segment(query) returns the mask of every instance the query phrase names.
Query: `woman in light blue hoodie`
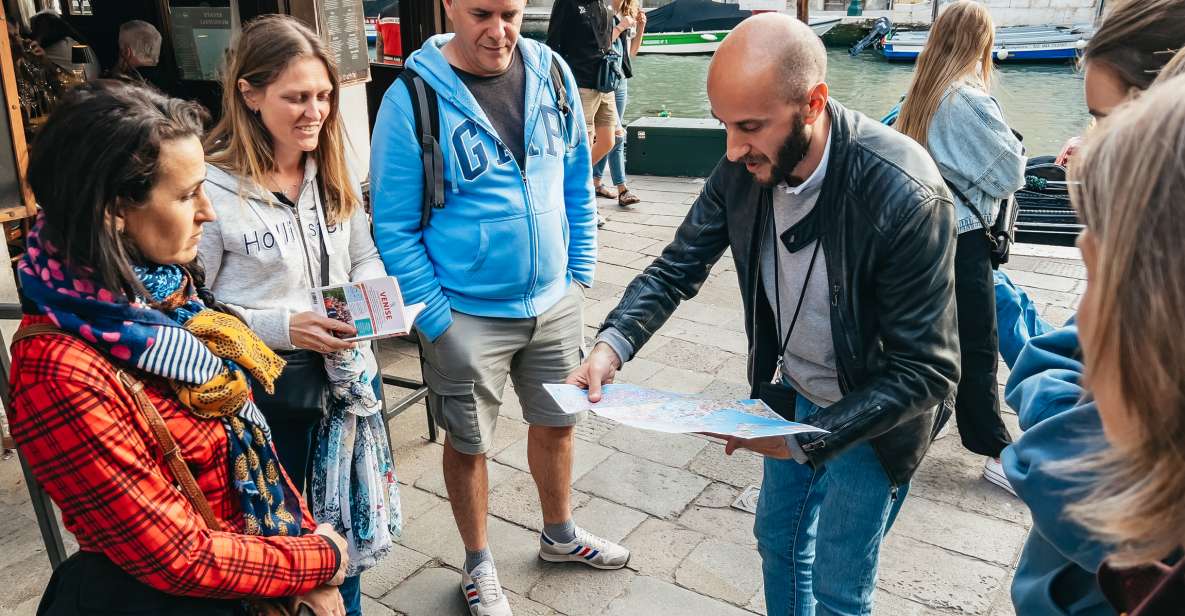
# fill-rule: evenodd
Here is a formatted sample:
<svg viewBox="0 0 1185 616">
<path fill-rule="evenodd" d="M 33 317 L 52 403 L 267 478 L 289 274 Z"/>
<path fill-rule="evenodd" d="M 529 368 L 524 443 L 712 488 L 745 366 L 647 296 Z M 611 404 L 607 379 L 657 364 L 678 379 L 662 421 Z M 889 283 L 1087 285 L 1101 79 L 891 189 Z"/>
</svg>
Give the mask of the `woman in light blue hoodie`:
<svg viewBox="0 0 1185 616">
<path fill-rule="evenodd" d="M 1000 467 L 999 454 L 1012 440 L 1001 418 L 997 387 L 997 334 L 993 298 L 991 245 L 984 228 L 992 224 L 999 211 L 999 202 L 1023 186 L 1025 161 L 1021 144 L 1006 123 L 997 101 L 989 95 L 992 72 L 993 21 L 984 5 L 968 0 L 961 0 L 946 7 L 932 26 L 912 82 L 894 126 L 927 148 L 953 193 L 957 216 L 955 276 L 959 339 L 962 358 L 955 408 L 958 428 L 964 447 L 986 457 L 984 477 L 993 483 L 1011 491 Z"/>
</svg>

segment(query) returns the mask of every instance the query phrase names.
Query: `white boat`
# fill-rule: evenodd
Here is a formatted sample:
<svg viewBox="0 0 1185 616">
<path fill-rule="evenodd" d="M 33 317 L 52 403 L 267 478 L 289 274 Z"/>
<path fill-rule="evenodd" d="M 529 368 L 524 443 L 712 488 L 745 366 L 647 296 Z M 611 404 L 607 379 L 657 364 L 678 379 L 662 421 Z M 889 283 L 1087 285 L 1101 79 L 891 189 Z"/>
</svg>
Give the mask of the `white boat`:
<svg viewBox="0 0 1185 616">
<path fill-rule="evenodd" d="M 639 49 L 639 53 L 662 54 L 713 54 L 729 32 L 747 17 L 753 15 L 755 11 L 743 10 L 738 5 L 708 0 L 676 0 L 666 5 L 647 12 L 647 30 L 644 34 Z M 841 17 L 810 19 L 810 26 L 817 35 L 821 36 L 843 21 Z"/>
<path fill-rule="evenodd" d="M 1089 26 L 1066 27 L 1060 26 L 1012 26 L 997 28 L 993 53 L 994 60 L 1004 62 L 1043 61 L 1059 61 L 1072 60 L 1078 56 L 1093 34 L 1093 28 Z M 893 61 L 915 61 L 925 44 L 929 31 L 913 31 L 893 32 L 883 40 L 883 53 L 886 59 Z"/>
<path fill-rule="evenodd" d="M 731 30 L 711 30 L 709 31 L 674 32 L 645 32 L 638 53 L 643 54 L 713 54 Z M 841 18 L 829 18 L 827 19 L 811 19 L 810 24 L 813 31 L 821 37 L 841 22 Z"/>
</svg>

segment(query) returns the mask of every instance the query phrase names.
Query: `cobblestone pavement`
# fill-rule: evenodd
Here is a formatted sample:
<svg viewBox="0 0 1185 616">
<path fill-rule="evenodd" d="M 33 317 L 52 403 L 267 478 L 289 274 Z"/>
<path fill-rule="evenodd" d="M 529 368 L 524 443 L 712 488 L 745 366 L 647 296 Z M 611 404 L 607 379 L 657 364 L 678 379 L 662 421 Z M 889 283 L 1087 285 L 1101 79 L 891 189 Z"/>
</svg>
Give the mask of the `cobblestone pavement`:
<svg viewBox="0 0 1185 616">
<path fill-rule="evenodd" d="M 752 516 L 728 506 L 746 486 L 761 483 L 759 457 L 742 453 L 726 458 L 719 444 L 700 437 L 643 432 L 591 416 L 577 431 L 573 483 L 576 521 L 598 534 L 623 542 L 634 551 L 628 569 L 612 572 L 595 571 L 572 564 L 549 565 L 537 559 L 538 501 L 526 464 L 526 427 L 515 396 L 508 390 L 490 461 L 490 543 L 516 615 L 764 614 L 759 560 L 751 532 Z M 936 442 L 912 484 L 908 500 L 882 551 L 877 616 L 956 614 L 995 616 L 1013 614 L 1007 589 L 1031 520 L 1021 502 L 980 478 L 984 460 L 961 449 L 955 429 Z M 419 404 L 393 421 L 394 449 L 406 523 L 401 543 L 381 565 L 362 576 L 367 615 L 446 615 L 467 613 L 458 590 L 463 551 L 447 500 L 440 465 L 441 445 L 427 442 L 424 409 Z M 747 396 L 742 315 L 732 259 L 725 255 L 695 299 L 684 303 L 661 331 L 623 371 L 623 381 L 671 390 L 725 397 Z M 630 184 L 644 202 L 626 211 L 603 199 L 600 211 L 609 221 L 601 232 L 596 287 L 588 291 L 584 314 L 587 337 L 615 305 L 629 281 L 664 248 L 702 185 L 702 180 L 638 176 Z M 32 613 L 50 572 L 15 458 L 0 465 L 0 616 Z M 1076 250 L 1020 245 L 1007 271 L 1040 304 L 1044 318 L 1060 324 L 1071 314 L 1083 290 L 1085 274 Z M 385 348 L 386 372 L 419 379 L 419 367 L 413 346 L 398 342 Z M 391 397 L 407 393 L 388 388 Z M 1007 420 L 1016 432 L 1015 414 Z M 1001 364 L 1001 384 L 1008 370 Z"/>
</svg>

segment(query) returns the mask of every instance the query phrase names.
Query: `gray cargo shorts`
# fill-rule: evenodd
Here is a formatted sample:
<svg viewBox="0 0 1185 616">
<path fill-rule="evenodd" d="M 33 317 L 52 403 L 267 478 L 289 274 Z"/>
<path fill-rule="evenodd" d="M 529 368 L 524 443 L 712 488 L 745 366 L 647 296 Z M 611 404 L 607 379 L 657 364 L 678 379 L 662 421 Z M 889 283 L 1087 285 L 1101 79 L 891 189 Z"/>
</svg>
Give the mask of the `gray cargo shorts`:
<svg viewBox="0 0 1185 616">
<path fill-rule="evenodd" d="M 507 378 L 511 379 L 521 404 L 524 418 L 531 425 L 562 427 L 576 425 L 586 413 L 566 414 L 541 386 L 546 383 L 562 383 L 581 363 L 583 336 L 583 291 L 578 283 L 572 282 L 566 294 L 556 305 L 535 318 L 500 318 L 475 316 L 453 311 L 453 324 L 433 343 L 420 334 L 423 378 L 429 389 L 429 406 L 436 422 L 447 432 L 450 443 L 458 452 L 471 455 L 485 454 L 491 447 Z"/>
</svg>

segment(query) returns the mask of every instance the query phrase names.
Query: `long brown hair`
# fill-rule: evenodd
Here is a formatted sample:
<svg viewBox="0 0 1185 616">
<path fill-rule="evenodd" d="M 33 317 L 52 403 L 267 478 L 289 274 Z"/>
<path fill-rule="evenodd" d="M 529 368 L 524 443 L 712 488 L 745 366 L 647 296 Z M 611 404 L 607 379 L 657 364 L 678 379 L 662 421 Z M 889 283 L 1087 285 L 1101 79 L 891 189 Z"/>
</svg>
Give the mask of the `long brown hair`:
<svg viewBox="0 0 1185 616">
<path fill-rule="evenodd" d="M 1069 515 L 1115 547 L 1110 562 L 1121 567 L 1159 561 L 1185 546 L 1185 392 L 1185 339 L 1177 334 L 1185 317 L 1185 253 L 1181 249 L 1185 220 L 1180 211 L 1180 195 L 1185 193 L 1185 92 L 1185 75 L 1163 81 L 1107 117 L 1090 135 L 1071 168 L 1071 199 L 1098 245 L 1089 283 L 1091 287 L 1089 310 L 1092 315 L 1091 337 L 1082 339 L 1087 365 L 1087 382 L 1098 369 L 1115 374 L 1127 412 L 1124 419 L 1139 436 L 1132 442 L 1115 442 L 1099 454 L 1065 463 L 1063 470 L 1092 478 L 1088 496 L 1068 509 Z"/>
<path fill-rule="evenodd" d="M 945 94 L 951 85 L 961 80 L 973 80 L 986 91 L 990 88 L 992 69 L 992 48 L 994 41 L 994 25 L 986 6 L 970 0 L 961 0 L 947 6 L 933 23 L 924 47 L 917 60 L 914 74 L 895 126 L 902 133 L 908 135 L 924 147 L 928 147 L 928 130 Z"/>
<path fill-rule="evenodd" d="M 323 123 L 317 149 L 310 154 L 318 165 L 318 174 L 327 197 L 326 216 L 330 225 L 349 217 L 359 205 L 355 190 L 351 185 L 345 151 L 345 139 L 339 112 L 340 82 L 336 66 L 320 38 L 295 18 L 283 15 L 267 15 L 253 20 L 244 27 L 232 51 L 223 86 L 223 117 L 205 140 L 208 161 L 230 173 L 245 177 L 262 187 L 266 174 L 276 169 L 272 139 L 261 119 L 250 110 L 237 84 L 241 78 L 258 91 L 270 86 L 295 59 L 315 57 L 324 64 L 332 84 L 330 111 Z"/>
<path fill-rule="evenodd" d="M 1121 0 L 1110 8 L 1098 29 L 1082 52 L 1082 63 L 1098 62 L 1111 68 L 1129 89 L 1144 90 L 1152 84 L 1161 69 L 1185 43 L 1185 3 L 1181 0 Z"/>
</svg>

